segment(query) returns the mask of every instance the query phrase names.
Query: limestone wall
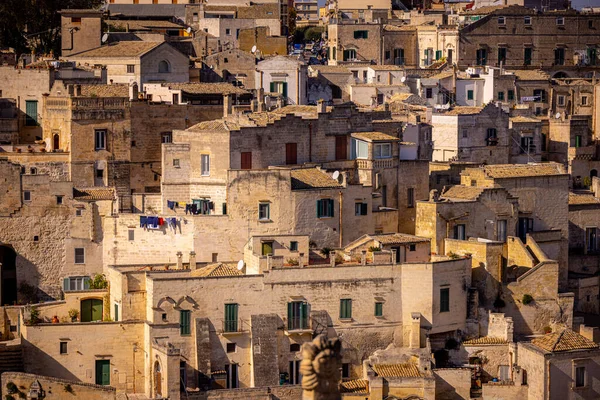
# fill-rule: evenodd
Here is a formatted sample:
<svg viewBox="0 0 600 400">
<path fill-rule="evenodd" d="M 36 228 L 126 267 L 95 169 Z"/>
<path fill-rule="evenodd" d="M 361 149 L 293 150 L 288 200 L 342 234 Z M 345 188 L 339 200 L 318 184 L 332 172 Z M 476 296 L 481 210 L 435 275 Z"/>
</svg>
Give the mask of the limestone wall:
<svg viewBox="0 0 600 400">
<path fill-rule="evenodd" d="M 93 400 L 114 400 L 116 397 L 116 392 L 114 388 L 92 384 L 79 382 L 73 379 L 59 379 L 48 376 L 15 372 L 3 372 L 1 381 L 3 392 L 7 394 L 6 385 L 10 382 L 14 383 L 22 394 L 29 395 L 33 382 L 39 382 L 40 388 L 44 391 L 45 395 L 44 399 L 51 400 L 61 400 L 69 398 L 78 397 Z M 13 394 L 16 398 L 19 394 Z"/>
<path fill-rule="evenodd" d="M 471 370 L 468 368 L 441 368 L 433 370 L 433 372 L 435 379 L 435 399 L 444 400 L 470 399 L 471 376 Z"/>
</svg>

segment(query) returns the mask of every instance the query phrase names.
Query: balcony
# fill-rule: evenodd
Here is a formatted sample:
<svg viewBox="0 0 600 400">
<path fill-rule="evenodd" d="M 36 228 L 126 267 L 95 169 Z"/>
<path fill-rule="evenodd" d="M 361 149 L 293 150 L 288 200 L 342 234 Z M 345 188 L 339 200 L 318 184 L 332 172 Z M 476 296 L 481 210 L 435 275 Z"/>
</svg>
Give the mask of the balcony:
<svg viewBox="0 0 600 400">
<path fill-rule="evenodd" d="M 288 336 L 295 335 L 312 334 L 313 331 L 310 325 L 310 319 L 307 317 L 295 317 L 291 318 L 284 318 L 285 328 L 285 334 Z"/>
<path fill-rule="evenodd" d="M 357 169 L 375 169 L 396 168 L 398 165 L 398 160 L 395 158 L 388 158 L 384 159 L 377 159 L 373 160 L 361 159 L 357 159 Z"/>
<path fill-rule="evenodd" d="M 585 146 L 581 147 L 569 147 L 568 152 L 569 160 L 591 160 L 595 158 L 596 148 L 595 146 Z"/>
<path fill-rule="evenodd" d="M 223 335 L 237 335 L 242 334 L 248 331 L 247 327 L 242 319 L 235 319 L 231 320 L 223 319 L 222 322 L 222 328 L 220 332 Z"/>
</svg>

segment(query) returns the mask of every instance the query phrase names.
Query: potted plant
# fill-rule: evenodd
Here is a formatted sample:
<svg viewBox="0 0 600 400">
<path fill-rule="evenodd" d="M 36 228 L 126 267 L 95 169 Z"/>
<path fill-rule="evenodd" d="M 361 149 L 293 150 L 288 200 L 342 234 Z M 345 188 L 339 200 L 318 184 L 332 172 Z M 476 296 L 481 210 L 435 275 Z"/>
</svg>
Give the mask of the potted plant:
<svg viewBox="0 0 600 400">
<path fill-rule="evenodd" d="M 71 319 L 71 322 L 77 322 L 79 314 L 79 312 L 78 310 L 73 308 L 68 311 L 68 314 Z"/>
</svg>

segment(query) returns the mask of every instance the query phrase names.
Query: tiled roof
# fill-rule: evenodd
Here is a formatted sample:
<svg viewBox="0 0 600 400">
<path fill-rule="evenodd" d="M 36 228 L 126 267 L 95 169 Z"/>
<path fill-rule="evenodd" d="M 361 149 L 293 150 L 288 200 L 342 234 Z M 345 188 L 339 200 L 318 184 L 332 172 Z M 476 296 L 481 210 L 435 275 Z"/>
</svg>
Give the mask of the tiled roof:
<svg viewBox="0 0 600 400">
<path fill-rule="evenodd" d="M 107 20 L 106 24 L 114 28 L 121 29 L 127 29 L 130 31 L 148 30 L 155 29 L 183 29 L 184 26 L 174 23 L 170 21 L 158 20 Z"/>
<path fill-rule="evenodd" d="M 346 381 L 340 384 L 340 393 L 352 393 L 367 394 L 369 393 L 368 380 L 362 379 L 358 379 L 354 380 Z"/>
<path fill-rule="evenodd" d="M 378 376 L 387 377 L 421 377 L 421 373 L 419 371 L 417 365 L 408 363 L 404 364 L 378 364 L 372 365 L 372 368 Z"/>
<path fill-rule="evenodd" d="M 367 235 L 377 241 L 385 245 L 394 244 L 405 244 L 412 243 L 429 242 L 431 239 L 427 238 L 401 233 L 391 233 L 387 234 Z"/>
<path fill-rule="evenodd" d="M 73 198 L 77 200 L 89 200 L 93 201 L 98 200 L 115 200 L 115 193 L 113 188 L 79 188 L 81 189 L 73 188 Z"/>
<path fill-rule="evenodd" d="M 482 111 L 483 107 L 474 107 L 462 106 L 458 106 L 440 115 L 471 115 L 478 114 Z"/>
<path fill-rule="evenodd" d="M 241 88 L 234 86 L 229 83 L 222 82 L 220 83 L 169 83 L 164 85 L 173 90 L 181 90 L 184 92 L 191 94 L 233 94 L 240 95 L 249 94 L 249 92 Z"/>
<path fill-rule="evenodd" d="M 404 69 L 399 66 L 395 65 L 370 65 L 367 67 L 375 71 L 389 71 L 391 70 L 396 71 L 400 71 Z"/>
<path fill-rule="evenodd" d="M 570 329 L 565 329 L 559 332 L 553 332 L 532 340 L 531 344 L 543 350 L 550 352 L 557 352 L 577 350 L 598 349 L 599 345 Z"/>
<path fill-rule="evenodd" d="M 351 134 L 352 137 L 362 140 L 370 142 L 387 141 L 399 141 L 399 138 L 382 132 L 356 132 Z"/>
<path fill-rule="evenodd" d="M 442 198 L 450 199 L 463 200 L 476 200 L 482 192 L 483 192 L 484 188 L 469 186 L 457 185 L 449 188 L 444 192 L 441 195 Z"/>
<path fill-rule="evenodd" d="M 81 95 L 84 97 L 122 97 L 129 98 L 129 88 L 127 84 L 113 84 L 109 85 L 105 84 L 100 84 L 96 85 L 90 84 L 81 85 Z"/>
<path fill-rule="evenodd" d="M 512 72 L 516 76 L 518 80 L 527 81 L 532 81 L 530 80 L 539 81 L 544 81 L 549 79 L 549 75 L 544 72 L 540 70 L 511 70 L 507 72 Z"/>
<path fill-rule="evenodd" d="M 384 30 L 387 31 L 415 31 L 416 33 L 417 29 L 416 26 L 412 25 L 403 25 L 399 26 L 395 25 L 391 25 L 387 24 L 388 25 L 384 25 Z"/>
<path fill-rule="evenodd" d="M 463 341 L 463 345 L 493 345 L 504 344 L 508 343 L 506 339 L 494 337 L 484 336 L 485 337 L 481 337 L 474 339 Z"/>
<path fill-rule="evenodd" d="M 557 163 L 540 163 L 538 164 L 507 164 L 489 165 L 482 167 L 486 175 L 492 178 L 509 178 L 528 177 L 543 176 L 566 175 L 561 165 Z"/>
<path fill-rule="evenodd" d="M 214 120 L 201 122 L 187 129 L 187 131 L 197 132 L 206 131 L 214 131 L 225 132 L 233 130 L 240 130 L 240 125 L 233 122 L 227 121 L 224 119 Z"/>
<path fill-rule="evenodd" d="M 79 58 L 83 57 L 88 58 L 132 57 L 138 57 L 142 55 L 164 43 L 165 42 L 134 41 L 121 41 L 119 42 L 113 43 L 93 49 L 75 54 L 69 57 L 75 58 Z"/>
<path fill-rule="evenodd" d="M 108 4 L 107 8 L 112 16 L 119 15 L 129 16 L 138 18 L 157 17 L 178 17 L 183 20 L 185 19 L 185 14 L 186 4 Z"/>
<path fill-rule="evenodd" d="M 515 117 L 511 117 L 510 120 L 511 122 L 516 123 L 541 123 L 541 120 L 535 118 L 523 116 L 517 116 Z"/>
<path fill-rule="evenodd" d="M 600 199 L 596 197 L 595 197 L 593 193 L 586 194 L 578 193 L 569 193 L 569 205 L 575 205 L 596 204 L 600 204 Z"/>
<path fill-rule="evenodd" d="M 341 188 L 342 186 L 338 181 L 334 179 L 328 174 L 316 168 L 304 168 L 302 169 L 295 169 L 291 171 L 291 180 L 292 190 L 318 189 L 327 188 Z"/>
<path fill-rule="evenodd" d="M 211 264 L 207 266 L 191 272 L 191 275 L 195 277 L 217 277 L 236 276 L 240 276 L 244 274 L 235 267 L 235 266 L 222 263 L 217 263 L 215 264 Z"/>
<path fill-rule="evenodd" d="M 310 65 L 309 68 L 320 73 L 325 74 L 331 73 L 346 74 L 351 74 L 351 71 L 347 68 L 343 66 L 325 65 Z"/>
<path fill-rule="evenodd" d="M 454 75 L 452 71 L 443 71 L 435 75 L 429 77 L 429 79 L 434 79 L 439 80 L 451 77 Z"/>
</svg>

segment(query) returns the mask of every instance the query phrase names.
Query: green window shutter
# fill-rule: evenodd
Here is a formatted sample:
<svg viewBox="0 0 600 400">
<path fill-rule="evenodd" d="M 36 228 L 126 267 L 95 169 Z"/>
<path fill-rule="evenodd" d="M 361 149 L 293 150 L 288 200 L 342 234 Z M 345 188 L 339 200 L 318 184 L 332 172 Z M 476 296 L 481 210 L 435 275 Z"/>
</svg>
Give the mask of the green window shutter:
<svg viewBox="0 0 600 400">
<path fill-rule="evenodd" d="M 85 278 L 84 279 L 84 290 L 89 290 L 90 288 L 91 279 L 87 277 Z"/>
<path fill-rule="evenodd" d="M 317 218 L 321 218 L 322 217 L 321 212 L 321 204 L 322 200 L 317 200 L 316 203 L 316 214 Z"/>
<path fill-rule="evenodd" d="M 363 39 L 368 39 L 368 31 L 364 31 L 363 37 L 365 38 Z"/>
<path fill-rule="evenodd" d="M 354 39 L 360 38 L 359 37 L 359 31 L 354 31 Z"/>
<path fill-rule="evenodd" d="M 334 201 L 331 199 L 329 199 L 328 202 L 328 216 L 330 217 L 334 217 Z"/>
<path fill-rule="evenodd" d="M 114 304 L 114 320 L 117 321 L 119 320 L 119 309 L 118 304 Z"/>
<path fill-rule="evenodd" d="M 300 329 L 304 329 L 308 328 L 308 307 L 306 302 L 302 302 L 301 306 L 300 315 L 301 319 L 300 324 Z"/>
<path fill-rule="evenodd" d="M 383 316 L 383 303 L 379 302 L 376 302 L 375 305 L 375 315 L 376 317 L 380 317 Z"/>
<path fill-rule="evenodd" d="M 64 278 L 63 281 L 63 291 L 68 291 L 70 286 L 70 282 L 69 278 Z"/>
<path fill-rule="evenodd" d="M 190 328 L 190 311 L 188 310 L 181 310 L 180 313 L 180 334 L 183 335 L 189 335 L 191 331 Z"/>
<path fill-rule="evenodd" d="M 37 125 L 38 119 L 38 113 L 37 108 L 38 102 L 36 101 L 27 100 L 26 103 L 26 125 L 29 126 L 33 126 Z"/>
<path fill-rule="evenodd" d="M 368 213 L 368 204 L 366 203 L 362 203 L 361 206 L 361 214 L 363 215 L 367 215 Z"/>
<path fill-rule="evenodd" d="M 288 94 L 288 86 L 287 82 L 284 82 L 283 85 L 283 97 L 287 98 Z"/>
<path fill-rule="evenodd" d="M 270 84 L 270 92 L 273 93 L 275 92 L 275 84 L 276 83 L 272 82 Z"/>
<path fill-rule="evenodd" d="M 288 329 L 292 329 L 293 327 L 293 304 L 292 302 L 288 302 Z"/>
<path fill-rule="evenodd" d="M 436 60 L 438 60 L 442 58 L 442 52 L 441 50 L 437 50 L 436 53 Z"/>
</svg>

